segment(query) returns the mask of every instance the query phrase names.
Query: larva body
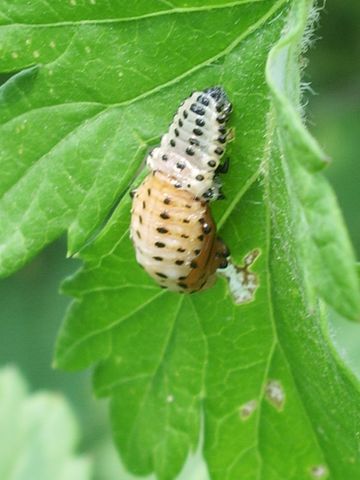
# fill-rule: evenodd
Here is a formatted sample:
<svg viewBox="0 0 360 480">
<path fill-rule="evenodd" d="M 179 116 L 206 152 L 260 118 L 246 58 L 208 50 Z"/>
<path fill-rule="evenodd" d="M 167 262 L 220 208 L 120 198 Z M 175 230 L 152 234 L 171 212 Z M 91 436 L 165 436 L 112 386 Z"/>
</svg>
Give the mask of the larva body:
<svg viewBox="0 0 360 480">
<path fill-rule="evenodd" d="M 217 237 L 216 228 L 210 212 L 209 201 L 218 198 L 220 186 L 216 176 L 227 139 L 228 133 L 225 124 L 231 110 L 231 106 L 223 90 L 217 86 L 200 92 L 195 92 L 180 106 L 167 133 L 162 137 L 161 144 L 150 153 L 147 159 L 147 164 L 151 172 L 134 194 L 131 225 L 131 237 L 135 247 L 137 262 L 163 287 L 174 291 L 193 292 L 208 288 L 213 284 L 216 278 L 216 270 L 227 266 L 229 253 L 223 242 Z"/>
<path fill-rule="evenodd" d="M 131 235 L 135 244 L 137 260 L 154 279 L 162 286 L 174 291 L 182 291 L 193 292 L 209 287 L 214 283 L 216 270 L 227 265 L 228 252 L 222 241 L 217 238 L 215 225 L 212 219 L 208 203 L 202 201 L 186 190 L 175 188 L 164 174 L 160 172 L 155 172 L 146 178 L 135 194 L 133 204 L 132 214 Z"/>
</svg>

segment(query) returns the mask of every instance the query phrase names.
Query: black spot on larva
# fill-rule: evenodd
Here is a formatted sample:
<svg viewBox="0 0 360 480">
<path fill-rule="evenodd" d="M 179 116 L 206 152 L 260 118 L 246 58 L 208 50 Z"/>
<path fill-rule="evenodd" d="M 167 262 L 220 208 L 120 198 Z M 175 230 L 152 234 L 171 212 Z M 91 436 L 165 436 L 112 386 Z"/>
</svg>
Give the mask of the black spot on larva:
<svg viewBox="0 0 360 480">
<path fill-rule="evenodd" d="M 179 252 L 184 253 L 186 250 L 183 248 L 180 247 L 176 250 Z"/>
<path fill-rule="evenodd" d="M 218 137 L 218 139 L 219 143 L 224 144 L 226 143 L 226 139 L 227 139 L 226 135 L 222 135 Z"/>
<path fill-rule="evenodd" d="M 211 159 L 208 163 L 208 165 L 212 168 L 214 168 L 216 165 L 216 161 L 212 160 Z"/>
<path fill-rule="evenodd" d="M 185 262 L 182 260 L 177 260 L 176 259 L 175 264 L 180 266 L 181 265 Z"/>
<path fill-rule="evenodd" d="M 199 140 L 198 140 L 195 138 L 191 138 L 190 137 L 189 142 L 191 145 L 199 146 L 200 144 Z"/>
<path fill-rule="evenodd" d="M 195 121 L 196 125 L 200 127 L 204 127 L 205 126 L 205 122 L 204 119 L 198 118 Z"/>
<path fill-rule="evenodd" d="M 198 266 L 197 262 L 193 260 L 191 260 L 190 265 L 190 266 L 192 269 L 196 269 Z"/>
<path fill-rule="evenodd" d="M 205 234 L 209 234 L 210 233 L 212 229 L 210 225 L 206 223 L 205 223 L 202 228 L 202 229 Z"/>
<path fill-rule="evenodd" d="M 205 222 L 205 218 L 201 217 L 203 218 L 201 218 L 198 220 L 201 225 L 202 223 L 202 226 Z"/>
<path fill-rule="evenodd" d="M 157 276 L 161 277 L 162 278 L 168 278 L 168 277 L 167 275 L 160 272 L 155 272 Z"/>
<path fill-rule="evenodd" d="M 165 246 L 166 245 L 162 242 L 158 242 L 157 240 L 154 245 L 159 248 L 164 248 Z"/>
<path fill-rule="evenodd" d="M 189 238 L 189 235 L 185 234 L 181 234 L 181 237 L 187 239 Z"/>
<path fill-rule="evenodd" d="M 215 153 L 218 155 L 222 155 L 224 150 L 222 148 L 218 147 L 214 150 L 214 154 Z"/>
<path fill-rule="evenodd" d="M 190 220 L 188 219 L 183 219 L 183 223 L 188 224 L 190 223 Z"/>
<path fill-rule="evenodd" d="M 148 196 L 152 195 L 151 194 L 151 190 L 149 187 L 147 190 Z"/>
<path fill-rule="evenodd" d="M 167 289 L 167 286 L 164 285 L 160 285 L 160 288 L 165 289 Z"/>
<path fill-rule="evenodd" d="M 191 209 L 192 208 L 191 205 L 187 204 L 185 206 L 186 208 Z"/>
<path fill-rule="evenodd" d="M 196 114 L 201 116 L 205 115 L 205 109 L 201 106 L 194 103 L 193 103 L 190 108 L 191 111 Z"/>
<path fill-rule="evenodd" d="M 183 117 L 186 119 L 188 117 L 188 113 L 185 109 L 183 112 Z"/>
<path fill-rule="evenodd" d="M 187 188 L 190 188 L 191 186 L 191 184 L 187 184 Z"/>
<path fill-rule="evenodd" d="M 195 153 L 196 152 L 192 149 L 194 148 L 188 147 L 186 149 L 186 153 L 191 156 L 193 156 Z"/>
<path fill-rule="evenodd" d="M 143 210 L 144 209 L 146 209 L 146 204 L 144 200 L 142 203 Z"/>
<path fill-rule="evenodd" d="M 141 235 L 139 231 L 137 229 L 136 233 L 139 239 L 141 239 Z"/>
<path fill-rule="evenodd" d="M 216 106 L 216 110 L 219 114 L 221 112 L 223 108 L 223 104 L 220 104 Z"/>
<path fill-rule="evenodd" d="M 186 166 L 185 163 L 181 162 L 177 162 L 176 166 L 179 170 L 183 170 L 185 167 Z"/>
<path fill-rule="evenodd" d="M 142 224 L 143 222 L 142 217 L 143 216 L 139 215 L 139 223 Z"/>
<path fill-rule="evenodd" d="M 175 127 L 174 132 L 177 138 L 179 136 L 179 132 L 177 128 L 176 129 Z"/>
<path fill-rule="evenodd" d="M 203 241 L 204 239 L 204 235 L 199 235 L 198 238 L 198 240 Z"/>
<path fill-rule="evenodd" d="M 170 145 L 173 147 L 177 146 L 176 145 L 176 143 L 174 139 L 171 139 L 170 141 Z"/>
<path fill-rule="evenodd" d="M 153 259 L 157 261 L 163 261 L 163 257 L 157 256 L 153 256 Z"/>
<path fill-rule="evenodd" d="M 135 198 L 134 197 L 136 193 L 136 190 L 134 189 L 129 192 L 131 198 Z"/>
<path fill-rule="evenodd" d="M 198 136 L 201 136 L 203 133 L 201 129 L 199 128 L 195 128 L 194 130 L 193 128 L 193 133 Z"/>
<path fill-rule="evenodd" d="M 204 180 L 204 176 L 200 174 L 199 174 L 195 177 L 197 181 L 203 181 Z"/>
<path fill-rule="evenodd" d="M 177 181 L 174 185 L 175 189 L 176 187 L 177 189 L 182 187 L 182 184 L 178 182 Z"/>
<path fill-rule="evenodd" d="M 227 267 L 228 265 L 228 261 L 225 259 L 220 262 L 222 263 L 220 263 L 218 268 L 223 269 Z"/>
<path fill-rule="evenodd" d="M 197 101 L 201 103 L 202 105 L 207 106 L 209 105 L 209 99 L 205 96 L 201 95 L 197 97 Z"/>
<path fill-rule="evenodd" d="M 165 154 L 162 155 L 162 160 L 165 161 L 169 160 L 168 159 L 168 156 Z"/>
<path fill-rule="evenodd" d="M 222 126 L 218 128 L 219 133 L 224 134 L 225 134 L 227 130 L 226 131 L 226 127 Z"/>
<path fill-rule="evenodd" d="M 164 204 L 169 205 L 171 201 L 170 198 L 166 197 L 163 201 Z"/>
<path fill-rule="evenodd" d="M 160 216 L 162 219 L 169 219 L 170 217 L 168 213 L 164 211 L 164 212 L 161 213 Z"/>
<path fill-rule="evenodd" d="M 178 122 L 178 123 L 180 127 L 183 127 L 183 122 L 180 118 Z"/>
<path fill-rule="evenodd" d="M 179 281 L 184 280 L 186 279 L 186 276 L 181 276 L 177 278 L 179 279 L 177 280 L 181 280 Z"/>
<path fill-rule="evenodd" d="M 158 227 L 157 230 L 159 233 L 164 234 L 168 233 L 168 229 L 167 229 L 163 227 Z"/>
<path fill-rule="evenodd" d="M 206 279 L 205 282 L 204 280 L 200 286 L 200 289 L 203 288 L 206 283 Z"/>
<path fill-rule="evenodd" d="M 226 121 L 227 116 L 224 114 L 222 114 L 218 116 L 217 119 L 218 123 L 222 124 L 223 123 Z"/>
<path fill-rule="evenodd" d="M 177 282 L 179 283 L 177 285 L 182 288 L 187 289 L 188 287 L 185 283 L 181 282 Z"/>
<path fill-rule="evenodd" d="M 200 249 L 195 249 L 194 252 L 195 255 L 199 255 L 201 251 Z"/>
</svg>

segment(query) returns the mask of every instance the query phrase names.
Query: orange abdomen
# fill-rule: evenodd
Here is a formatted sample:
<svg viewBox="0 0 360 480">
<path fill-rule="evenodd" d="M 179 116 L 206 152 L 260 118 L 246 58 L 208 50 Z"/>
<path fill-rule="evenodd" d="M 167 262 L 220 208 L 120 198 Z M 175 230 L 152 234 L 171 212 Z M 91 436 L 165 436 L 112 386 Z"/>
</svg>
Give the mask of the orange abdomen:
<svg viewBox="0 0 360 480">
<path fill-rule="evenodd" d="M 215 281 L 216 277 L 215 273 L 218 268 L 224 268 L 227 263 L 226 258 L 229 254 L 226 247 L 216 234 L 216 227 L 213 221 L 208 204 L 193 196 L 189 191 L 176 187 L 169 181 L 168 177 L 160 172 L 156 171 L 149 175 L 143 182 L 137 190 L 133 201 L 131 225 L 131 237 L 135 247 L 137 260 L 144 268 L 160 285 L 173 291 L 192 292 L 210 287 Z"/>
</svg>

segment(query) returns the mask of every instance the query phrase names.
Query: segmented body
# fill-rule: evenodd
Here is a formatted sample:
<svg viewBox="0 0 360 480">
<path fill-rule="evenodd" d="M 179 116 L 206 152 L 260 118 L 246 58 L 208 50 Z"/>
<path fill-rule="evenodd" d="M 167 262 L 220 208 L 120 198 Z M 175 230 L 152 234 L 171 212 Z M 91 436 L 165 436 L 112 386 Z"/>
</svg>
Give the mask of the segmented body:
<svg viewBox="0 0 360 480">
<path fill-rule="evenodd" d="M 186 190 L 175 188 L 164 174 L 155 171 L 154 174 L 147 177 L 135 194 L 133 203 L 131 233 L 136 249 L 137 260 L 160 285 L 175 291 L 184 291 L 191 292 L 210 287 L 215 282 L 215 273 L 218 268 L 227 265 L 226 259 L 228 252 L 224 244 L 216 236 L 216 228 L 212 218 L 208 204 L 194 197 L 191 193 Z"/>
<path fill-rule="evenodd" d="M 227 139 L 228 132 L 224 125 L 232 108 L 221 88 L 215 87 L 201 92 L 195 92 L 182 104 L 175 115 L 168 133 L 162 137 L 161 144 L 150 153 L 147 159 L 147 165 L 152 171 L 136 191 L 133 202 L 131 226 L 131 237 L 135 246 L 137 262 L 163 287 L 174 291 L 191 292 L 208 288 L 215 282 L 217 269 L 226 267 L 229 253 L 225 245 L 216 235 L 216 227 L 212 218 L 208 201 L 218 197 L 220 187 L 216 174 Z"/>
</svg>

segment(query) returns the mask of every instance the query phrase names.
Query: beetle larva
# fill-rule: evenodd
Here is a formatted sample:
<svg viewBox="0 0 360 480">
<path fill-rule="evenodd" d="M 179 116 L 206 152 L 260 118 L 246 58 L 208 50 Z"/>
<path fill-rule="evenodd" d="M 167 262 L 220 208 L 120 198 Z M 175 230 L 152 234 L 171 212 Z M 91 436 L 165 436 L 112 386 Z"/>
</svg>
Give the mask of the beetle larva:
<svg viewBox="0 0 360 480">
<path fill-rule="evenodd" d="M 160 146 L 152 150 L 147 158 L 146 162 L 151 172 L 134 193 L 131 224 L 131 236 L 136 252 L 137 262 L 163 287 L 174 291 L 193 292 L 208 288 L 215 282 L 217 269 L 224 269 L 228 266 L 229 252 L 222 240 L 217 236 L 216 229 L 208 203 L 221 195 L 217 172 L 226 170 L 226 163 L 220 164 L 229 135 L 229 130 L 226 126 L 232 107 L 222 87 L 212 87 L 200 92 L 195 92 L 182 103 L 175 115 L 168 132 L 162 137 Z"/>
</svg>

